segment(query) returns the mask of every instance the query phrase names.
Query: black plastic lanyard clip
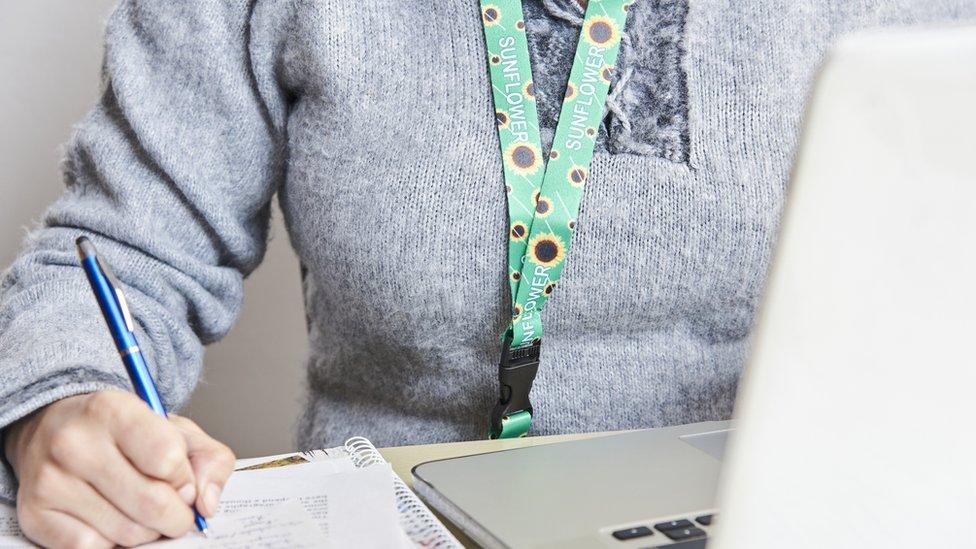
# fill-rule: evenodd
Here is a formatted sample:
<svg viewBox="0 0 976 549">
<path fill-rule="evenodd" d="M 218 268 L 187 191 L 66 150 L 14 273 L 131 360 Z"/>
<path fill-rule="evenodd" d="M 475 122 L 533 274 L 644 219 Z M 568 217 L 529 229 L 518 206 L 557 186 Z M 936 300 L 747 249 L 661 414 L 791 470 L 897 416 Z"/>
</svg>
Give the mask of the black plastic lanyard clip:
<svg viewBox="0 0 976 549">
<path fill-rule="evenodd" d="M 504 421 L 512 415 L 524 411 L 531 417 L 532 409 L 529 397 L 533 382 L 538 370 L 540 354 L 540 343 L 535 343 L 529 346 L 511 349 L 512 336 L 508 333 L 503 341 L 499 369 L 500 397 L 492 412 L 490 429 L 492 438 L 498 438 L 504 432 L 503 425 Z"/>
</svg>

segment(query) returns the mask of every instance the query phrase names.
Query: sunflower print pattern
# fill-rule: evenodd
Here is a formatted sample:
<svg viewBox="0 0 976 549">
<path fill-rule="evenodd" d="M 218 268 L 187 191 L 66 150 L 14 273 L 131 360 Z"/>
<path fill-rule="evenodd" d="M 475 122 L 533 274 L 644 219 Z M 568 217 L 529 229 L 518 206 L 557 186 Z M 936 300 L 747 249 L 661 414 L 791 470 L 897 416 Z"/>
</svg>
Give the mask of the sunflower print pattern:
<svg viewBox="0 0 976 549">
<path fill-rule="evenodd" d="M 593 154 L 596 130 L 600 125 L 630 2 L 623 0 L 589 0 L 577 45 L 576 53 L 551 150 L 547 152 L 542 150 L 521 0 L 481 0 L 481 13 L 486 43 L 488 64 L 508 202 L 509 281 L 512 299 L 512 319 L 510 328 L 513 348 L 537 343 L 542 336 L 541 312 L 546 300 L 553 292 L 566 260 Z"/>
</svg>

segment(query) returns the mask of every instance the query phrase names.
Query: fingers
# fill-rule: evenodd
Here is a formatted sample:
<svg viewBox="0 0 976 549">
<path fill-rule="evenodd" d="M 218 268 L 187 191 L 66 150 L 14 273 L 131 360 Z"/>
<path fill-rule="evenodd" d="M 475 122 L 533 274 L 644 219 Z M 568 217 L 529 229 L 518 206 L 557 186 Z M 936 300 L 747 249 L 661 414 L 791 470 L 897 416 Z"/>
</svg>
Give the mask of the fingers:
<svg viewBox="0 0 976 549">
<path fill-rule="evenodd" d="M 211 516 L 216 512 L 220 493 L 234 466 L 234 456 L 227 447 L 211 438 L 189 420 L 177 418 L 171 421 L 155 414 L 133 394 L 117 391 L 104 391 L 61 399 L 22 421 L 6 441 L 5 450 L 20 482 L 17 510 L 23 531 L 30 539 L 43 545 L 61 547 L 101 547 L 141 544 L 155 539 L 160 533 L 169 537 L 179 537 L 194 528 L 192 503 L 205 515 Z"/>
<path fill-rule="evenodd" d="M 130 547 L 150 542 L 160 537 L 158 532 L 137 523 L 121 512 L 91 486 L 76 477 L 65 475 L 59 482 L 60 489 L 71 493 L 74 504 L 69 507 L 62 502 L 50 501 L 51 509 L 72 516 L 96 530 L 104 538 L 118 545 Z"/>
<path fill-rule="evenodd" d="M 113 439 L 124 456 L 141 472 L 150 477 L 164 481 L 178 490 L 188 484 L 194 485 L 193 471 L 188 458 L 186 442 L 180 432 L 165 418 L 156 414 L 134 395 L 124 393 L 107 392 L 94 396 L 88 403 L 88 413 L 98 418 L 106 416 L 112 419 L 105 422 Z"/>
<path fill-rule="evenodd" d="M 193 501 L 195 490 L 185 497 L 165 481 L 153 479 L 136 470 L 131 463 L 110 440 L 106 440 L 104 446 L 70 463 L 66 467 L 72 475 L 87 482 L 104 498 L 131 520 L 169 537 L 180 537 L 193 527 L 193 517 L 190 505 Z M 96 521 L 88 524 L 101 524 Z"/>
<path fill-rule="evenodd" d="M 18 510 L 21 528 L 28 537 L 46 546 L 110 547 L 116 545 L 133 546 L 155 540 L 160 534 L 132 521 L 83 481 L 53 466 L 49 465 L 38 471 L 32 481 L 22 486 L 18 494 Z"/>
<path fill-rule="evenodd" d="M 114 544 L 99 534 L 96 530 L 75 518 L 59 511 L 47 510 L 31 510 L 23 513 L 19 513 L 18 517 L 21 529 L 28 538 L 44 547 L 73 548 L 112 548 Z"/>
<path fill-rule="evenodd" d="M 188 503 L 194 500 L 196 493 L 185 441 L 179 430 L 162 417 L 156 415 L 141 401 L 133 395 L 115 391 L 91 394 L 79 412 L 67 419 L 51 437 L 49 443 L 51 461 L 61 469 L 92 486 L 98 493 L 126 516 L 137 523 L 170 537 L 179 537 L 193 528 L 193 515 Z M 68 492 L 64 500 L 72 505 L 62 511 L 78 509 L 81 502 Z M 90 523 L 100 530 L 101 523 Z"/>
<path fill-rule="evenodd" d="M 191 420 L 171 414 L 170 420 L 182 433 L 185 439 L 190 461 L 197 484 L 197 508 L 204 516 L 211 517 L 217 512 L 221 492 L 234 467 L 235 457 L 232 451 L 225 445 L 209 436 Z"/>
</svg>

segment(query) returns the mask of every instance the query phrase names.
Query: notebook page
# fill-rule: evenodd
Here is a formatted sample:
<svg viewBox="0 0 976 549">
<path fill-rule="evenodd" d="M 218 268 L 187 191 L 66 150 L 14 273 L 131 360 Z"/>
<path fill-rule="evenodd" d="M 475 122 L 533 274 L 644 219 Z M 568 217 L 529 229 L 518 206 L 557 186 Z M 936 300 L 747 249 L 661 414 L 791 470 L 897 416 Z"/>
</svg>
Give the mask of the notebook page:
<svg viewBox="0 0 976 549">
<path fill-rule="evenodd" d="M 411 543 L 418 547 L 434 549 L 452 549 L 462 547 L 460 543 L 413 492 L 398 475 L 392 474 L 394 492 L 401 528 Z M 344 448 L 357 467 L 369 467 L 379 464 L 389 465 L 372 443 L 364 437 L 353 437 L 346 442 Z M 325 451 L 327 456 L 335 455 L 335 449 Z"/>
<path fill-rule="evenodd" d="M 448 548 L 460 548 L 461 544 L 440 522 L 396 474 L 391 472 L 398 516 L 404 539 L 403 547 Z M 387 463 L 369 440 L 362 437 L 353 437 L 344 446 L 301 452 L 238 460 L 236 470 L 286 466 L 298 463 L 328 461 L 333 462 L 337 468 L 356 467 L 368 467 L 374 464 Z"/>
<path fill-rule="evenodd" d="M 210 521 L 210 536 L 206 538 L 199 534 L 194 533 L 180 539 L 153 543 L 146 546 L 156 549 L 206 549 L 210 548 L 227 549 L 246 547 L 259 547 L 271 549 L 306 549 L 329 546 L 323 535 L 301 503 L 295 500 L 290 500 L 271 508 L 253 511 L 236 515 L 220 515 Z"/>
<path fill-rule="evenodd" d="M 238 471 L 232 475 L 222 495 L 220 513 L 232 514 L 266 508 L 290 499 L 298 500 L 329 541 L 337 546 L 376 547 L 393 547 L 402 546 L 399 526 L 390 479 L 393 471 L 387 464 L 358 469 L 345 460 L 328 460 L 273 468 Z"/>
<path fill-rule="evenodd" d="M 336 547 L 351 544 L 364 547 L 460 547 L 460 545 L 413 494 L 365 439 L 352 439 L 347 446 L 305 452 L 238 460 L 236 470 L 223 493 L 220 514 L 209 521 L 214 536 L 229 517 L 247 515 L 259 510 L 266 512 L 289 500 L 296 499 L 317 529 L 331 541 Z M 18 549 L 34 546 L 18 534 L 15 509 L 0 504 L 0 549 Z M 349 476 L 330 481 L 322 480 L 337 474 L 367 471 L 375 468 L 384 474 L 372 472 L 365 476 Z M 227 528 L 241 528 L 236 521 L 227 521 Z M 256 547 L 265 545 L 251 542 L 242 545 Z M 389 508 L 386 503 L 389 497 L 394 502 Z M 299 468 L 315 465 L 311 470 Z M 370 532 L 365 537 L 360 532 Z"/>
<path fill-rule="evenodd" d="M 17 521 L 15 508 L 4 504 L 0 503 L 0 549 L 9 549 L 29 547 L 34 547 L 21 534 Z"/>
<path fill-rule="evenodd" d="M 399 525 L 391 482 L 392 470 L 388 465 L 381 464 L 359 469 L 352 465 L 350 459 L 322 461 L 282 467 L 234 472 L 224 489 L 219 514 L 210 520 L 210 539 L 193 532 L 182 539 L 157 542 L 153 547 L 176 549 L 203 547 L 348 547 L 381 548 L 410 546 Z M 34 547 L 19 534 L 14 508 L 0 504 L 0 549 Z"/>
</svg>

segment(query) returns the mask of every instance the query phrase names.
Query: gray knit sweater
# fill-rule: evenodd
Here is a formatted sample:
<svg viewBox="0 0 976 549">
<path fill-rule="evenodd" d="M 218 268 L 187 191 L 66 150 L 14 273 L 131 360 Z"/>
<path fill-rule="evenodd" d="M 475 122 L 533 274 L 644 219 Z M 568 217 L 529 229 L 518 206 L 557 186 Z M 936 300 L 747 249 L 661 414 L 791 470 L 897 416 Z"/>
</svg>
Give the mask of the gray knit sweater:
<svg viewBox="0 0 976 549">
<path fill-rule="evenodd" d="M 77 262 L 73 240 L 88 234 L 125 284 L 143 344 L 167 405 L 178 410 L 200 377 L 204 346 L 228 332 L 241 306 L 242 281 L 262 260 L 268 234 L 270 202 L 277 196 L 301 262 L 310 340 L 308 405 L 297 436 L 301 447 L 323 447 L 360 433 L 383 445 L 480 438 L 496 395 L 499 336 L 508 320 L 505 195 L 477 1 L 399 2 L 383 0 L 124 0 L 107 24 L 104 96 L 74 133 L 64 165 L 67 192 L 49 209 L 0 283 L 0 428 L 62 396 L 129 384 Z M 536 434 L 644 427 L 728 417 L 772 243 L 808 83 L 832 36 L 860 27 L 976 17 L 972 0 L 770 0 L 736 1 L 640 0 L 634 5 L 568 261 L 557 292 L 544 311 L 546 333 L 533 397 Z M 577 0 L 525 0 L 544 142 L 550 140 L 581 17 Z M 6 470 L 0 476 L 0 497 L 11 498 L 16 486 Z"/>
</svg>

